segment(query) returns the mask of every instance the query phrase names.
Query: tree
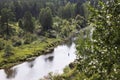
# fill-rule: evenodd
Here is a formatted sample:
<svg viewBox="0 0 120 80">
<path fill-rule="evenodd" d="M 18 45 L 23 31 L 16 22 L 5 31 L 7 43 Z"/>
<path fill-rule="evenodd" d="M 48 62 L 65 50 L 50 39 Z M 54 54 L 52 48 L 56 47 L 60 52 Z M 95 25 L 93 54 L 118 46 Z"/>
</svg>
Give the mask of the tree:
<svg viewBox="0 0 120 80">
<path fill-rule="evenodd" d="M 55 8 L 56 10 L 56 7 L 53 2 L 46 2 L 46 6 L 50 8 L 52 12 L 52 15 L 55 16 L 56 12 Z"/>
<path fill-rule="evenodd" d="M 77 27 L 78 29 L 86 27 L 84 25 L 84 18 L 82 16 L 78 15 L 77 15 L 75 19 L 76 19 Z"/>
<path fill-rule="evenodd" d="M 120 5 L 120 1 L 118 0 L 111 0 L 113 1 L 109 1 L 106 3 L 99 1 L 99 8 L 90 7 L 91 14 L 90 23 L 95 26 L 94 27 L 95 31 L 94 29 L 92 40 L 87 38 L 79 41 L 79 45 L 77 48 L 79 52 L 79 58 L 78 69 L 82 74 L 83 72 L 85 76 L 91 80 L 119 80 L 120 70 L 119 71 L 120 65 L 120 45 L 120 22 L 119 24 L 120 16 L 120 9 L 119 11 Z"/>
<path fill-rule="evenodd" d="M 84 8 L 82 7 L 84 7 L 82 2 L 80 1 L 76 4 L 75 9 L 75 13 L 76 15 L 80 15 L 84 17 Z"/>
<path fill-rule="evenodd" d="M 34 3 L 33 4 L 31 8 L 31 12 L 33 16 L 34 17 L 38 19 L 37 17 L 39 16 L 39 8 L 36 2 Z"/>
<path fill-rule="evenodd" d="M 5 35 L 8 36 L 10 35 L 10 29 L 9 22 L 14 20 L 14 14 L 11 10 L 7 8 L 3 8 L 1 11 L 1 16 L 0 25 L 0 29 L 1 33 L 7 34 Z"/>
<path fill-rule="evenodd" d="M 22 5 L 21 7 L 20 2 L 16 1 L 14 1 L 14 6 L 15 16 L 17 21 L 21 18 L 22 18 L 23 11 L 22 10 Z"/>
<path fill-rule="evenodd" d="M 68 19 L 72 17 L 72 14 L 74 13 L 74 9 L 72 12 L 72 7 L 73 7 L 71 3 L 69 1 L 64 8 L 64 18 Z"/>
<path fill-rule="evenodd" d="M 25 12 L 23 20 L 23 30 L 25 30 L 25 31 L 33 33 L 35 26 L 34 28 L 34 24 L 31 13 L 28 11 L 26 12 Z M 21 27 L 22 27 L 22 26 L 21 25 Z"/>
<path fill-rule="evenodd" d="M 75 5 L 70 3 L 69 1 L 63 8 L 63 6 L 59 8 L 58 12 L 60 17 L 67 19 L 71 18 L 75 16 Z"/>
<path fill-rule="evenodd" d="M 12 46 L 8 45 L 6 45 L 4 51 L 4 55 L 2 56 L 6 58 L 9 57 L 14 54 L 13 51 L 13 50 Z"/>
<path fill-rule="evenodd" d="M 53 22 L 51 9 L 47 7 L 48 8 L 45 8 L 41 9 L 41 11 L 39 17 L 39 22 L 41 23 L 42 27 L 42 29 L 46 31 L 53 28 L 52 27 Z"/>
<path fill-rule="evenodd" d="M 87 1 L 84 3 L 78 2 L 75 6 L 75 16 L 79 15 L 84 18 L 83 19 L 81 26 L 83 27 L 86 27 L 87 26 L 87 22 L 89 15 L 88 5 L 88 1 Z"/>
<path fill-rule="evenodd" d="M 18 24 L 21 29 L 24 29 L 23 23 L 21 18 L 20 20 L 19 18 Z"/>
<path fill-rule="evenodd" d="M 64 7 L 62 6 L 60 6 L 58 10 L 58 13 L 57 13 L 60 18 L 63 18 L 64 16 Z"/>
</svg>

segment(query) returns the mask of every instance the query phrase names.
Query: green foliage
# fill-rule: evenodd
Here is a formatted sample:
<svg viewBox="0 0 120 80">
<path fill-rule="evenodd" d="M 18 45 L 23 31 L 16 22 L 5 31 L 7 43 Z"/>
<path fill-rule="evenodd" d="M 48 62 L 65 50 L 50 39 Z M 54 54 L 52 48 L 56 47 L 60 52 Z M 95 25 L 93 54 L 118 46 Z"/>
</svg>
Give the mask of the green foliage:
<svg viewBox="0 0 120 80">
<path fill-rule="evenodd" d="M 15 47 L 22 45 L 22 41 L 20 40 L 18 40 L 14 42 L 13 45 Z"/>
<path fill-rule="evenodd" d="M 55 31 L 60 33 L 61 29 L 61 27 L 59 26 L 61 26 L 63 21 L 62 20 L 60 17 L 55 17 L 53 21 L 54 21 L 53 26 L 53 28 Z"/>
<path fill-rule="evenodd" d="M 63 19 L 59 17 L 55 17 L 54 20 L 53 28 L 54 32 L 55 33 L 57 37 L 68 38 L 69 37 L 77 31 L 76 27 L 77 29 L 77 23 L 75 22 L 78 22 L 74 19 L 70 19 L 70 20 Z"/>
<path fill-rule="evenodd" d="M 69 19 L 75 16 L 75 5 L 70 3 L 69 1 L 64 7 L 60 7 L 58 13 L 59 11 L 59 16 L 66 19 Z"/>
<path fill-rule="evenodd" d="M 24 37 L 24 44 L 29 44 L 33 42 L 33 41 L 37 39 L 38 38 L 34 35 L 30 33 L 27 33 Z"/>
<path fill-rule="evenodd" d="M 76 26 L 72 24 L 73 23 L 66 20 L 64 20 L 63 19 L 62 24 L 60 27 L 61 31 L 60 32 L 60 36 L 64 38 L 68 37 L 73 33 L 76 28 Z"/>
<path fill-rule="evenodd" d="M 78 15 L 78 14 L 82 16 L 84 16 L 84 10 L 83 5 L 80 0 L 75 6 L 75 14 Z"/>
<path fill-rule="evenodd" d="M 78 26 L 81 26 L 81 28 L 83 28 L 87 26 L 87 22 L 89 15 L 88 5 L 88 1 L 87 1 L 84 3 L 78 2 L 75 6 L 75 14 L 76 18 L 79 17 L 78 22 L 77 20 Z"/>
<path fill-rule="evenodd" d="M 88 5 L 89 7 L 89 2 L 88 1 L 84 3 L 83 2 L 83 7 L 84 15 L 83 13 L 84 16 L 83 17 L 87 20 L 88 19 L 90 14 L 89 9 Z M 79 13 L 79 15 L 80 15 L 80 14 Z"/>
<path fill-rule="evenodd" d="M 78 29 L 85 27 L 84 22 L 84 18 L 82 16 L 78 15 L 77 15 L 75 19 L 76 19 L 77 26 L 77 30 Z"/>
<path fill-rule="evenodd" d="M 99 9 L 98 9 L 91 7 L 90 6 L 91 14 L 90 23 L 93 25 L 95 30 L 93 31 L 93 35 L 92 39 L 90 38 L 86 38 L 82 40 L 81 39 L 77 42 L 79 42 L 79 44 L 77 47 L 79 59 L 78 62 L 78 70 L 86 75 L 87 78 L 91 80 L 119 80 L 120 70 L 120 60 L 120 25 L 119 21 L 120 19 L 120 15 L 118 7 L 120 6 L 119 0 L 111 1 L 113 2 L 109 1 L 106 3 L 99 1 Z"/>
<path fill-rule="evenodd" d="M 46 2 L 46 6 L 50 8 L 53 16 L 54 15 L 56 14 L 55 7 L 54 3 L 50 2 Z"/>
<path fill-rule="evenodd" d="M 52 14 L 51 9 L 47 7 L 48 8 L 45 8 L 41 9 L 39 17 L 39 20 L 42 26 L 42 28 L 45 32 L 46 31 L 50 29 L 52 29 L 53 20 L 52 19 Z"/>
<path fill-rule="evenodd" d="M 25 31 L 33 33 L 35 26 L 34 28 L 34 24 L 31 13 L 30 12 L 26 12 L 24 15 L 23 24 L 23 30 L 25 30 Z M 19 24 L 22 28 L 22 24 L 23 23 Z"/>
<path fill-rule="evenodd" d="M 21 29 L 24 29 L 24 25 L 23 24 L 22 19 L 19 19 L 18 24 Z"/>
<path fill-rule="evenodd" d="M 9 57 L 14 54 L 13 51 L 13 50 L 12 46 L 8 45 L 6 45 L 5 48 L 3 57 L 7 58 L 8 57 Z"/>
<path fill-rule="evenodd" d="M 37 38 L 37 40 L 33 42 L 28 45 L 29 44 L 19 46 L 17 47 L 12 47 L 12 49 L 8 51 L 12 51 L 10 52 L 15 53 L 14 55 L 10 54 L 12 55 L 7 58 L 7 55 L 6 57 L 4 56 L 3 58 L 4 53 L 4 49 L 3 51 L 0 51 L 0 61 L 1 65 L 0 63 L 0 68 L 6 68 L 7 67 L 8 68 L 12 66 L 10 65 L 14 66 L 13 65 L 22 61 L 21 60 L 25 61 L 27 58 L 30 58 L 34 56 L 38 56 L 42 54 L 46 53 L 46 49 L 53 48 L 53 46 L 59 45 L 57 44 L 62 41 L 60 40 L 62 39 L 50 38 L 46 38 L 42 41 L 43 40 L 38 40 Z M 10 43 L 7 41 L 9 45 L 11 42 Z M 7 48 L 6 50 L 8 50 Z M 4 62 L 5 61 L 7 62 Z"/>
<path fill-rule="evenodd" d="M 5 34 L 6 38 L 10 36 L 11 34 L 11 30 L 12 32 L 11 28 L 12 29 L 9 25 L 10 22 L 13 21 L 14 17 L 14 13 L 9 9 L 7 8 L 3 8 L 1 11 L 0 25 L 0 34 L 3 35 Z"/>
<path fill-rule="evenodd" d="M 89 12 L 88 8 L 89 2 L 87 1 L 83 3 L 82 1 L 78 1 L 78 3 L 76 3 L 75 8 L 75 16 L 80 15 L 81 16 L 87 20 L 89 16 Z"/>
<path fill-rule="evenodd" d="M 12 38 L 11 36 L 11 44 L 13 47 L 17 47 L 22 45 L 23 44 L 23 40 L 21 39 L 17 36 L 13 36 Z"/>
<path fill-rule="evenodd" d="M 6 23 L 7 23 L 12 20 L 14 19 L 14 13 L 10 10 L 12 9 L 7 8 L 3 8 L 1 11 L 1 23 L 5 24 Z"/>
<path fill-rule="evenodd" d="M 4 49 L 5 44 L 3 39 L 0 39 L 0 50 Z"/>
</svg>

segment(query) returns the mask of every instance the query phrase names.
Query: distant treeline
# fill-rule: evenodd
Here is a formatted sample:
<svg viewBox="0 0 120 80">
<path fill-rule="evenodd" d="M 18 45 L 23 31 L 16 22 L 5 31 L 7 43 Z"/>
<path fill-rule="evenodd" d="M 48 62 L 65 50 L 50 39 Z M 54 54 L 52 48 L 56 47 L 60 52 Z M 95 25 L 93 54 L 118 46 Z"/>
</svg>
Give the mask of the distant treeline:
<svg viewBox="0 0 120 80">
<path fill-rule="evenodd" d="M 15 15 L 15 17 L 16 21 L 17 21 L 23 17 L 26 11 L 27 11 L 31 12 L 32 16 L 36 18 L 40 17 L 39 16 L 40 11 L 42 8 L 49 7 L 52 11 L 52 15 L 55 16 L 59 16 L 63 18 L 66 18 L 66 15 L 68 15 L 66 11 L 64 10 L 68 10 L 68 13 L 71 15 L 67 17 L 73 17 L 79 14 L 79 15 L 84 16 L 83 5 L 83 3 L 87 0 L 0 0 L 0 14 L 1 16 L 1 11 L 3 8 L 7 8 L 11 9 L 11 10 Z M 64 6 L 66 6 L 69 1 L 71 3 L 67 6 L 71 9 L 65 9 Z M 63 13 L 64 12 L 66 13 Z"/>
</svg>

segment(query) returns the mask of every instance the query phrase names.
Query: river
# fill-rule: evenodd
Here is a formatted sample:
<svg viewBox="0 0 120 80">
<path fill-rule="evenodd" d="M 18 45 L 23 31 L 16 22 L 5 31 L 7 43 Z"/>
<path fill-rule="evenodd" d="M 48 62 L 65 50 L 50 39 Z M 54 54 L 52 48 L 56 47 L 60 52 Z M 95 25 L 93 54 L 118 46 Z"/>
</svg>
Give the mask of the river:
<svg viewBox="0 0 120 80">
<path fill-rule="evenodd" d="M 31 61 L 27 61 L 18 65 L 14 66 L 12 68 L 5 70 L 7 69 L 4 69 L 0 70 L 0 80 L 39 80 L 44 77 L 48 75 L 51 71 L 54 74 L 61 74 L 63 73 L 63 69 L 76 59 L 76 49 L 75 44 L 73 41 L 72 43 L 68 45 L 67 43 L 62 45 L 57 45 L 59 46 L 55 47 L 53 52 L 46 55 L 42 55 L 37 57 L 33 60 Z"/>
</svg>

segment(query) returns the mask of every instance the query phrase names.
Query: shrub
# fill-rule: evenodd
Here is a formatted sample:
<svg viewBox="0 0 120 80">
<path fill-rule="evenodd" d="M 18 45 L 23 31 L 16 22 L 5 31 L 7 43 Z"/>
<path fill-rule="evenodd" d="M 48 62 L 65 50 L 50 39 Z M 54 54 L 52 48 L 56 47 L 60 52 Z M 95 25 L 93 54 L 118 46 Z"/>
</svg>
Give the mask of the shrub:
<svg viewBox="0 0 120 80">
<path fill-rule="evenodd" d="M 12 46 L 16 47 L 22 45 L 22 41 L 20 40 L 18 40 L 12 44 L 14 45 Z"/>
<path fill-rule="evenodd" d="M 36 35 L 35 35 L 28 33 L 24 36 L 24 44 L 29 44 L 35 40 L 37 39 Z"/>
<path fill-rule="evenodd" d="M 13 44 L 11 44 L 15 47 L 22 45 L 22 40 L 17 36 L 13 36 L 11 39 Z"/>
<path fill-rule="evenodd" d="M 3 40 L 0 40 L 0 50 L 4 49 L 4 47 L 5 45 Z"/>
<path fill-rule="evenodd" d="M 12 46 L 8 45 L 6 45 L 5 48 L 3 57 L 8 57 L 14 54 L 13 51 L 13 50 Z"/>
</svg>

